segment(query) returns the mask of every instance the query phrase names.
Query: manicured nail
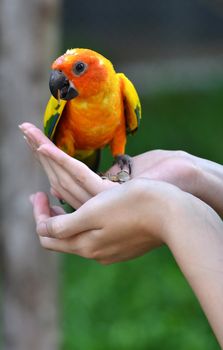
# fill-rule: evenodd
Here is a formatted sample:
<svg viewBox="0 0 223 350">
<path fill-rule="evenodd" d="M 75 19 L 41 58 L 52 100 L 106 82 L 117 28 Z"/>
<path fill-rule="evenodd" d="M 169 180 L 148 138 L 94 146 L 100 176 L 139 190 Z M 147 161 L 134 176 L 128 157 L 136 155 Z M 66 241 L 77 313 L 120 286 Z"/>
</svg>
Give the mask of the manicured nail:
<svg viewBox="0 0 223 350">
<path fill-rule="evenodd" d="M 18 129 L 24 134 L 26 135 L 27 133 L 27 129 L 23 128 L 23 126 L 22 125 L 18 125 Z"/>
<path fill-rule="evenodd" d="M 23 138 L 27 144 L 27 145 L 31 147 L 31 145 L 27 137 L 28 136 L 23 135 Z"/>
<path fill-rule="evenodd" d="M 35 147 L 34 143 L 31 143 L 33 142 L 29 139 L 31 138 L 28 138 L 28 137 L 24 135 L 23 137 L 28 146 L 30 147 L 32 151 L 36 151 L 36 145 Z"/>
</svg>

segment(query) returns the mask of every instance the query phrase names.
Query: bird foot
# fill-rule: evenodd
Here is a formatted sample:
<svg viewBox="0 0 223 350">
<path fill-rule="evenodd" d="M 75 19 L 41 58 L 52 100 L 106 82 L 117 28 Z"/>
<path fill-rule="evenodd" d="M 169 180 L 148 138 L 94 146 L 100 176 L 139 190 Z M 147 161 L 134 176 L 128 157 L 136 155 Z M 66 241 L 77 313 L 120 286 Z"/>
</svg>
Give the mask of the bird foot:
<svg viewBox="0 0 223 350">
<path fill-rule="evenodd" d="M 127 169 L 124 171 L 128 171 L 129 175 L 131 175 L 132 169 L 132 159 L 129 155 L 125 154 L 120 154 L 115 157 L 114 164 L 116 164 L 120 167 L 121 171 L 125 169 L 123 168 Z"/>
<path fill-rule="evenodd" d="M 130 176 L 128 172 L 129 171 L 123 170 L 119 171 L 117 174 L 113 174 L 107 173 L 109 174 L 103 175 L 101 177 L 102 179 L 106 179 L 111 181 L 114 182 L 122 183 L 126 182 L 130 180 Z"/>
<path fill-rule="evenodd" d="M 124 155 L 117 155 L 115 158 L 114 164 L 117 164 L 121 170 L 115 174 L 107 173 L 106 175 L 104 174 L 98 174 L 100 175 L 102 179 L 106 179 L 111 181 L 113 182 L 124 183 L 130 180 L 131 178 L 132 165 L 132 161 L 131 157 L 126 154 L 122 154 Z"/>
</svg>

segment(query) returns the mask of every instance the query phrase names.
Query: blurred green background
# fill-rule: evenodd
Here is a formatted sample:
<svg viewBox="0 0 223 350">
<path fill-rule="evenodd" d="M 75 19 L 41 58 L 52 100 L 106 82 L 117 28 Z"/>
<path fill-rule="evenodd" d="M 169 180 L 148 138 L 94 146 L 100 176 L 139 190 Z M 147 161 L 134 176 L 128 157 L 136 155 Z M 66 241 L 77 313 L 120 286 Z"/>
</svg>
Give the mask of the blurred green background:
<svg viewBox="0 0 223 350">
<path fill-rule="evenodd" d="M 123 1 L 103 2 L 65 5 L 63 27 L 63 50 L 68 47 L 89 47 L 102 53 L 112 60 L 117 71 L 123 71 L 134 83 L 140 94 L 142 104 L 143 118 L 139 129 L 135 136 L 128 139 L 127 153 L 133 155 L 154 149 L 179 149 L 223 164 L 223 122 L 222 113 L 223 79 L 221 63 L 222 55 L 223 11 L 220 1 L 182 1 Z M 63 339 L 63 349 L 109 350 L 120 349 L 126 350 L 163 349 L 186 349 L 207 350 L 219 348 L 197 301 L 178 268 L 168 249 L 164 247 L 145 256 L 132 261 L 104 267 L 96 263 L 72 256 L 63 256 L 63 265 L 60 284 Z M 103 157 L 103 169 L 108 168 L 112 161 L 109 150 L 105 149 Z M 78 19 L 73 17 L 73 13 L 78 13 Z"/>
<path fill-rule="evenodd" d="M 104 267 L 77 257 L 69 256 L 64 256 L 63 268 L 61 274 L 62 278 L 60 286 L 62 305 L 61 309 L 63 322 L 63 349 L 85 349 L 89 350 L 116 349 L 130 350 L 137 349 L 152 349 L 156 350 L 165 349 L 186 349 L 207 350 L 219 348 L 205 317 L 202 312 L 199 305 L 190 288 L 185 281 L 174 260 L 167 248 L 161 248 L 156 251 L 132 261 Z M 129 138 L 128 150 L 131 155 L 153 149 L 159 148 L 168 149 L 183 149 L 194 154 L 223 163 L 222 144 L 222 131 L 223 123 L 221 114 L 223 90 L 223 86 L 215 89 L 211 88 L 204 91 L 162 92 L 142 98 L 143 118 L 140 129 L 134 137 Z"/>
<path fill-rule="evenodd" d="M 127 154 L 134 155 L 154 149 L 182 150 L 223 164 L 223 11 L 223 0 L 115 0 L 106 2 L 102 0 L 69 1 L 63 0 L 1 0 L 0 5 L 0 72 L 1 80 L 0 99 L 1 189 L 0 252 L 1 284 L 0 348 L 7 350 L 170 350 L 215 350 L 220 348 L 196 299 L 181 273 L 168 249 L 163 247 L 135 260 L 109 266 L 101 266 L 95 262 L 72 256 L 43 250 L 35 233 L 35 227 L 28 196 L 38 190 L 49 191 L 49 183 L 31 153 L 24 144 L 16 126 L 26 120 L 42 127 L 43 114 L 49 95 L 48 82 L 51 62 L 68 48 L 77 47 L 87 47 L 100 52 L 112 61 L 117 72 L 124 72 L 134 84 L 139 94 L 142 105 L 142 119 L 140 127 L 136 134 L 128 137 Z M 110 167 L 112 160 L 109 148 L 103 151 L 102 170 Z"/>
</svg>

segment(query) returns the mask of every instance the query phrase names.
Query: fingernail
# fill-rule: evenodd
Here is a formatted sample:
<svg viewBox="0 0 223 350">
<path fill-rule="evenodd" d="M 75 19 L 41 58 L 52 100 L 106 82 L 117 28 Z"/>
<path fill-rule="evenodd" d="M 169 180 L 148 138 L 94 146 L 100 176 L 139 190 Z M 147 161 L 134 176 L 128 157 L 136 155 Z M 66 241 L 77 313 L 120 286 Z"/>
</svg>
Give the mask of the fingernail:
<svg viewBox="0 0 223 350">
<path fill-rule="evenodd" d="M 27 145 L 31 147 L 31 145 L 27 137 L 28 136 L 23 135 L 23 138 L 27 144 Z"/>
<path fill-rule="evenodd" d="M 43 236 L 49 236 L 47 231 L 47 227 L 46 223 L 42 222 L 38 222 L 40 223 L 37 223 L 37 227 L 36 228 L 38 235 Z"/>
<path fill-rule="evenodd" d="M 36 151 L 37 150 L 36 147 L 28 137 L 24 135 L 23 137 L 28 146 L 32 149 L 30 150 Z"/>
<path fill-rule="evenodd" d="M 18 128 L 22 133 L 26 135 L 27 133 L 27 128 L 26 128 L 22 126 L 24 125 L 20 124 L 19 123 Z"/>
</svg>

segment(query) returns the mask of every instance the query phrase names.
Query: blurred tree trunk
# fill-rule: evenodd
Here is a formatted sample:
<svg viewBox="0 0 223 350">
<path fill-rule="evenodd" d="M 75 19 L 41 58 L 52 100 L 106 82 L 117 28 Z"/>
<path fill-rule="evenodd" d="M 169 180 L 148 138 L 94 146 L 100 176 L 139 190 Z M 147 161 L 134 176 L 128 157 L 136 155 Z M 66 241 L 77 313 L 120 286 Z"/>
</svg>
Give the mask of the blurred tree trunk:
<svg viewBox="0 0 223 350">
<path fill-rule="evenodd" d="M 47 99 L 49 95 L 48 86 L 49 67 L 58 47 L 58 36 L 59 0 L 0 0 L 0 80 L 1 84 L 0 93 L 1 102 L 0 115 L 1 188 L 1 245 L 0 255 L 1 259 L 2 279 L 2 328 L 3 350 L 58 350 L 57 272 L 58 266 L 56 254 L 44 251 L 40 246 L 35 231 L 31 209 L 28 199 L 30 193 L 38 188 L 43 189 L 47 186 L 43 182 L 44 176 L 27 148 L 17 127 L 22 121 L 30 121 L 42 127 L 42 116 Z"/>
</svg>

